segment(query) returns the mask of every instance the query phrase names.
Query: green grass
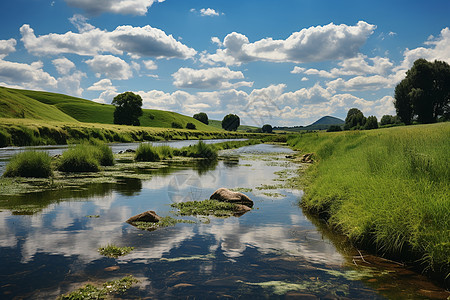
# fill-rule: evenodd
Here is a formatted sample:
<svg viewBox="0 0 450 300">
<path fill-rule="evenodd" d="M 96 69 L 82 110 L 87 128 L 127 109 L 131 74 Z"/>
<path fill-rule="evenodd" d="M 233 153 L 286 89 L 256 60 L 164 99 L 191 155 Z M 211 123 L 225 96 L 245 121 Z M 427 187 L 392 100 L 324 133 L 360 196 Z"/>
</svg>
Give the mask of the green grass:
<svg viewBox="0 0 450 300">
<path fill-rule="evenodd" d="M 222 202 L 215 200 L 211 200 L 207 199 L 202 201 L 191 201 L 176 203 L 171 204 L 171 207 L 178 209 L 178 214 L 184 216 L 195 216 L 199 215 L 206 216 L 211 215 L 219 217 L 225 217 L 234 216 L 236 209 L 236 204 L 232 203 Z"/>
<path fill-rule="evenodd" d="M 150 144 L 146 143 L 141 143 L 136 150 L 135 156 L 135 160 L 138 161 L 142 161 L 153 162 L 158 161 L 161 159 L 158 151 L 156 147 Z"/>
<path fill-rule="evenodd" d="M 107 296 L 113 294 L 121 294 L 125 292 L 131 288 L 133 284 L 140 282 L 131 275 L 129 275 L 117 280 L 108 281 L 103 284 L 102 287 L 97 287 L 91 284 L 87 284 L 84 286 L 70 293 L 62 295 L 57 298 L 59 300 L 80 300 L 78 299 L 88 300 L 107 299 Z"/>
<path fill-rule="evenodd" d="M 169 216 L 165 216 L 167 217 L 162 217 L 160 221 L 156 222 L 134 222 L 132 225 L 137 227 L 138 229 L 151 231 L 164 227 L 170 227 L 174 226 L 179 223 L 184 223 L 193 224 L 197 222 L 190 220 L 177 219 Z"/>
<path fill-rule="evenodd" d="M 104 256 L 115 258 L 129 254 L 130 252 L 134 250 L 134 247 L 121 247 L 110 244 L 109 244 L 106 246 L 100 247 L 98 250 L 99 253 Z"/>
<path fill-rule="evenodd" d="M 31 177 L 42 178 L 51 177 L 53 173 L 51 166 L 52 159 L 47 152 L 37 151 L 24 151 L 13 156 L 7 165 L 6 170 L 3 176 L 8 177 Z"/>
<path fill-rule="evenodd" d="M 406 259 L 419 255 L 421 265 L 425 268 L 446 276 L 450 273 L 450 188 L 450 123 L 389 128 L 370 131 L 359 131 L 328 133 L 314 133 L 291 136 L 288 141 L 291 146 L 304 152 L 315 152 L 314 158 L 319 161 L 309 168 L 303 180 L 305 195 L 302 200 L 302 206 L 311 212 L 327 216 L 330 224 L 344 233 L 352 240 L 369 248 L 374 247 L 379 251 L 395 256 L 400 256 Z"/>
<path fill-rule="evenodd" d="M 222 121 L 216 120 L 209 120 L 209 126 L 213 127 L 217 129 L 222 129 Z M 240 125 L 237 130 L 238 131 L 239 131 L 256 130 L 260 128 L 256 126 L 254 126 L 244 125 Z"/>
<path fill-rule="evenodd" d="M 100 170 L 100 160 L 99 162 L 100 155 L 98 149 L 92 145 L 84 144 L 79 144 L 63 152 L 58 165 L 58 170 L 65 172 L 96 172 Z"/>
</svg>

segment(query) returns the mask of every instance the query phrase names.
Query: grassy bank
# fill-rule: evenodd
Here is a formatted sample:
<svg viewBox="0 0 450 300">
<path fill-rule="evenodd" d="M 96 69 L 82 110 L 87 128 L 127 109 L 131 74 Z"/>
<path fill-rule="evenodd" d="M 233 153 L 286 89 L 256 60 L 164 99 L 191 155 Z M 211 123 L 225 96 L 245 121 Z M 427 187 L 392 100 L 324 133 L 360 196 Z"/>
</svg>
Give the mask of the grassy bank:
<svg viewBox="0 0 450 300">
<path fill-rule="evenodd" d="M 171 140 L 202 139 L 235 138 L 246 138 L 260 136 L 262 135 L 239 132 L 217 131 L 210 131 L 179 129 L 129 126 L 92 123 L 70 123 L 54 121 L 23 119 L 0 118 L 0 147 L 11 146 L 47 145 L 66 144 L 73 143 L 83 140 L 96 140 L 106 142 L 129 142 L 148 141 Z"/>
<path fill-rule="evenodd" d="M 449 279 L 450 263 L 450 123 L 391 128 L 368 131 L 356 131 L 332 133 L 314 133 L 291 136 L 288 140 L 289 145 L 303 152 L 314 152 L 317 163 L 311 166 L 301 180 L 305 193 L 301 204 L 306 210 L 327 218 L 330 225 L 341 231 L 360 246 L 393 256 L 403 260 L 418 263 L 426 270 L 430 270 Z"/>
</svg>

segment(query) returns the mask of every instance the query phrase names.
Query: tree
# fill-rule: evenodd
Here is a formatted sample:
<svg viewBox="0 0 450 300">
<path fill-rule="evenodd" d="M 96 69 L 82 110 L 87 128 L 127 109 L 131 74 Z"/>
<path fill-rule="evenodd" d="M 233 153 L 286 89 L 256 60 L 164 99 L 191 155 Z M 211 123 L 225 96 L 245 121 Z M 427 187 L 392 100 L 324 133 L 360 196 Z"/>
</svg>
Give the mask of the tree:
<svg viewBox="0 0 450 300">
<path fill-rule="evenodd" d="M 196 130 L 194 129 L 196 129 L 196 125 L 190 122 L 189 121 L 186 125 L 186 129 Z"/>
<path fill-rule="evenodd" d="M 240 117 L 234 114 L 227 114 L 222 121 L 222 128 L 229 131 L 236 131 L 240 124 Z"/>
<path fill-rule="evenodd" d="M 266 124 L 262 126 L 262 132 L 265 133 L 272 133 L 273 129 L 271 125 L 270 124 Z"/>
<path fill-rule="evenodd" d="M 199 112 L 201 113 L 194 114 L 193 118 L 196 119 L 201 122 L 207 125 L 209 124 L 209 120 L 207 114 L 203 112 Z"/>
<path fill-rule="evenodd" d="M 335 132 L 342 131 L 342 129 L 340 125 L 331 125 L 327 130 L 327 132 Z"/>
<path fill-rule="evenodd" d="M 126 92 L 116 96 L 111 103 L 116 107 L 114 113 L 114 124 L 129 125 L 140 126 L 139 117 L 143 115 L 142 108 L 142 98 L 138 95 L 131 92 Z"/>
<path fill-rule="evenodd" d="M 362 129 L 365 125 L 366 119 L 363 114 L 359 109 L 355 108 L 351 108 L 348 112 L 345 121 L 344 130 L 358 129 Z"/>
<path fill-rule="evenodd" d="M 383 115 L 380 121 L 380 124 L 381 126 L 393 124 L 399 124 L 400 122 L 398 116 L 387 115 Z"/>
<path fill-rule="evenodd" d="M 398 117 L 406 124 L 411 124 L 416 117 L 419 123 L 431 123 L 435 122 L 439 119 L 450 120 L 450 65 L 442 61 L 429 62 L 424 59 L 417 59 L 414 63 L 411 69 L 407 71 L 406 76 L 395 88 L 395 96 L 394 104 Z"/>
<path fill-rule="evenodd" d="M 364 128 L 364 129 L 368 130 L 373 129 L 377 129 L 378 127 L 378 122 L 376 116 L 369 116 L 366 121 Z"/>
</svg>

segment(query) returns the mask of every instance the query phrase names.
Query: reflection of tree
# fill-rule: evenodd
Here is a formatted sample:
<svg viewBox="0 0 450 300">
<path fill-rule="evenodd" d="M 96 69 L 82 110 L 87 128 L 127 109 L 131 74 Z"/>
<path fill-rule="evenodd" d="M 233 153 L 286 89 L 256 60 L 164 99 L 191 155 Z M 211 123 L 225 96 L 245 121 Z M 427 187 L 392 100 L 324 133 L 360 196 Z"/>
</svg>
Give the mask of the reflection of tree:
<svg viewBox="0 0 450 300">
<path fill-rule="evenodd" d="M 225 167 L 230 168 L 237 167 L 239 164 L 239 156 L 223 156 L 222 159 L 225 166 Z"/>
<path fill-rule="evenodd" d="M 119 193 L 124 196 L 132 196 L 138 194 L 142 189 L 142 182 L 140 179 L 134 178 L 128 178 L 124 177 L 124 178 L 119 179 L 115 188 L 115 190 Z"/>
<path fill-rule="evenodd" d="M 217 167 L 218 163 L 218 161 L 217 159 L 213 160 L 206 160 L 202 159 L 197 161 L 196 162 L 194 167 L 198 174 L 199 175 L 203 175 L 207 173 L 209 171 L 213 170 Z"/>
</svg>

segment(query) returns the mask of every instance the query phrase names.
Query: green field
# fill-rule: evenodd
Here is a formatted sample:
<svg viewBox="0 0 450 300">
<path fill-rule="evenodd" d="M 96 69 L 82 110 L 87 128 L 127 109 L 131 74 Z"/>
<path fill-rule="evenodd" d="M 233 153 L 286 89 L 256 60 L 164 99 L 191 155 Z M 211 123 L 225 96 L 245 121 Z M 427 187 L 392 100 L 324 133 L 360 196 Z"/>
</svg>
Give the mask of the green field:
<svg viewBox="0 0 450 300">
<path fill-rule="evenodd" d="M 442 279 L 450 273 L 450 123 L 438 123 L 438 124 L 407 126 L 367 131 L 352 131 L 329 133 L 311 133 L 292 136 L 287 140 L 290 145 L 304 153 L 313 152 L 317 163 L 313 164 L 299 180 L 305 192 L 301 205 L 310 212 L 318 214 L 327 220 L 331 226 L 342 232 L 358 245 L 403 260 L 417 263 L 426 270 L 439 274 Z"/>
<path fill-rule="evenodd" d="M 45 92 L 13 89 L 0 87 L 0 118 L 19 118 L 54 121 L 66 122 L 70 123 L 75 122 L 113 124 L 113 115 L 115 107 L 111 105 L 97 103 L 92 101 L 60 94 Z M 192 123 L 196 125 L 196 129 L 203 131 L 222 131 L 223 129 L 206 125 L 191 117 L 182 115 L 174 112 L 148 109 L 143 109 L 143 115 L 139 119 L 142 127 L 149 127 L 172 128 L 172 122 L 178 122 L 184 129 L 187 123 Z"/>
</svg>

